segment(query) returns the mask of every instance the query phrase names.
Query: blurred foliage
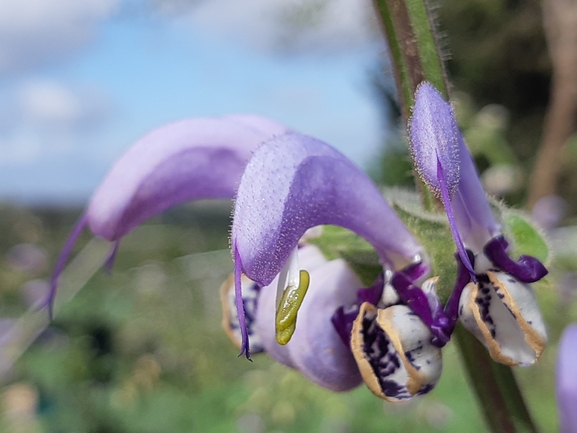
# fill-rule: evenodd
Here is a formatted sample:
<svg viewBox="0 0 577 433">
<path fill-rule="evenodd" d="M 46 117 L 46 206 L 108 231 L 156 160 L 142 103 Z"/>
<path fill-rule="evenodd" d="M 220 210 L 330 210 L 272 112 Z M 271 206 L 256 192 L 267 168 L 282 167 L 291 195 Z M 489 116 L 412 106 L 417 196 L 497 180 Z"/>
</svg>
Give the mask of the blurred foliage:
<svg viewBox="0 0 577 433">
<path fill-rule="evenodd" d="M 135 230 L 122 243 L 113 275 L 100 272 L 63 309 L 53 323 L 4 378 L 0 394 L 0 431 L 30 433 L 73 433 L 247 432 L 423 432 L 485 432 L 475 400 L 468 387 L 452 343 L 444 351 L 444 373 L 438 386 L 429 396 L 404 404 L 392 404 L 381 401 L 363 386 L 350 393 L 334 394 L 312 384 L 297 373 L 272 361 L 265 355 L 256 356 L 253 364 L 237 357 L 238 349 L 230 343 L 222 330 L 218 287 L 232 269 L 227 243 L 229 204 L 215 207 L 202 205 L 181 207 Z M 78 214 L 74 211 L 37 210 L 32 211 L 4 206 L 0 212 L 3 239 L 11 233 L 13 242 L 31 241 L 30 234 L 15 235 L 13 225 L 32 220 L 36 244 L 54 257 Z M 553 392 L 553 369 L 555 350 L 551 347 L 536 367 L 517 370 L 539 422 L 549 432 L 556 426 Z M 49 276 L 46 268 L 39 274 L 19 271 L 6 259 L 10 247 L 4 244 L 0 261 L 2 317 L 11 317 L 25 307 L 21 287 L 27 279 Z M 554 340 L 566 322 L 577 317 L 576 302 L 562 302 L 557 292 L 545 284 L 538 292 Z M 86 234 L 79 242 L 77 251 L 88 238 Z"/>
<path fill-rule="evenodd" d="M 4 378 L 0 390 L 0 430 L 12 433 L 45 433 L 284 432 L 485 432 L 474 397 L 469 390 L 452 343 L 443 351 L 445 366 L 439 386 L 426 397 L 404 404 L 383 403 L 363 387 L 347 394 L 333 394 L 311 384 L 295 372 L 259 355 L 252 364 L 237 356 L 238 351 L 221 331 L 218 287 L 232 269 L 228 247 L 230 204 L 210 205 L 201 203 L 180 207 L 140 227 L 123 240 L 112 276 L 101 272 L 63 309 L 56 319 Z M 458 118 L 485 181 L 495 194 L 514 204 L 522 203 L 548 97 L 551 68 L 544 41 L 539 2 L 511 0 L 442 0 L 438 9 L 439 29 L 446 35 L 443 40 L 451 78 L 459 92 L 453 91 Z M 24 288 L 28 280 L 45 279 L 80 209 L 28 209 L 0 204 L 0 318 L 15 318 L 30 305 L 30 294 Z M 565 324 L 577 320 L 575 290 L 577 254 L 567 243 L 577 235 L 574 231 L 551 233 L 554 256 L 551 275 L 536 287 L 552 342 L 537 366 L 516 370 L 537 421 L 544 431 L 555 431 L 556 422 L 553 375 L 557 340 Z M 389 143 L 369 171 L 380 184 L 414 186 L 410 157 L 400 133 L 389 135 Z M 393 130 L 399 115 L 390 81 L 379 71 L 372 74 L 376 94 L 383 107 L 389 130 Z M 577 180 L 571 175 L 577 165 L 577 140 L 569 148 L 562 193 L 576 212 Z M 16 263 L 12 247 L 23 244 L 36 246 L 47 258 L 47 266 Z M 433 257 L 452 260 L 452 244 L 445 228 L 432 224 L 430 239 L 423 239 L 433 246 L 441 239 L 446 254 Z M 349 242 L 350 234 L 328 230 L 334 237 L 325 250 L 340 256 L 339 243 Z M 365 244 L 355 241 L 354 258 L 375 256 Z M 158 3 L 177 10 L 190 2 L 168 1 Z M 377 268 L 371 263 L 363 269 L 369 281 Z M 524 220 L 513 220 L 513 231 L 523 230 Z M 87 232 L 79 240 L 75 252 L 90 238 Z M 324 2 L 312 2 L 313 10 Z"/>
<path fill-rule="evenodd" d="M 541 2 L 534 0 L 525 1 L 511 0 L 444 0 L 433 4 L 431 11 L 437 25 L 440 43 L 453 88 L 451 93 L 456 106 L 459 123 L 485 182 L 491 193 L 504 198 L 509 205 L 522 206 L 527 198 L 528 179 L 533 167 L 537 149 L 541 142 L 544 117 L 548 105 L 552 68 L 543 31 Z M 382 151 L 381 157 L 371 163 L 369 172 L 376 181 L 385 185 L 410 185 L 410 160 L 406 145 L 395 131 L 399 114 L 395 99 L 390 67 L 380 67 L 370 73 L 376 97 L 387 110 L 383 111 L 383 123 L 389 132 L 387 142 Z M 559 194 L 567 203 L 567 216 L 572 219 L 577 213 L 577 181 L 574 175 L 577 162 L 570 144 L 560 173 Z"/>
</svg>

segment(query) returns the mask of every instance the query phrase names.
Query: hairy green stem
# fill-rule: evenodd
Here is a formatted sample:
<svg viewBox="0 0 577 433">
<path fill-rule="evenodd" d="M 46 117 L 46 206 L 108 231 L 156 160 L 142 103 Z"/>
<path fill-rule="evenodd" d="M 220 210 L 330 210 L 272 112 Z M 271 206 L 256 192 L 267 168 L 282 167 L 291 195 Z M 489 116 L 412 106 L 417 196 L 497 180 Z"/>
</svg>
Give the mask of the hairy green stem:
<svg viewBox="0 0 577 433">
<path fill-rule="evenodd" d="M 422 0 L 373 0 L 389 44 L 392 64 L 403 118 L 407 121 L 411 113 L 414 102 L 415 90 L 422 81 L 429 81 L 448 99 L 448 81 L 438 46 L 434 27 L 426 3 Z M 480 404 L 488 427 L 494 433 L 534 433 L 538 432 L 526 405 L 511 368 L 494 362 L 490 357 L 486 349 L 474 337 L 459 325 L 454 334 L 468 378 Z M 418 182 L 425 208 L 430 210 L 435 208 L 435 199 L 423 184 Z"/>
<path fill-rule="evenodd" d="M 537 433 L 538 430 L 529 412 L 519 388 L 515 377 L 511 368 L 502 364 L 498 364 L 491 359 L 486 348 L 459 324 L 453 335 L 456 341 L 462 362 L 466 369 L 469 381 L 477 397 L 487 424 L 491 431 L 497 433 L 523 432 L 530 433 Z"/>
</svg>

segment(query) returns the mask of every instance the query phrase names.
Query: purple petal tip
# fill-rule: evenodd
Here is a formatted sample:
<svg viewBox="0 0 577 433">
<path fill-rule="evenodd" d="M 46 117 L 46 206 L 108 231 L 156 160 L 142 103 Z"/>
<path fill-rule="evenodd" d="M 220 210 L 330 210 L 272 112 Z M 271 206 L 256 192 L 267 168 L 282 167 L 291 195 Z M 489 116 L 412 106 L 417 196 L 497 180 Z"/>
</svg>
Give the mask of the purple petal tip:
<svg viewBox="0 0 577 433">
<path fill-rule="evenodd" d="M 438 179 L 437 170 L 438 163 L 442 165 L 445 175 L 445 179 L 448 190 L 452 194 L 459 180 L 459 144 L 458 139 L 459 133 L 456 121 L 450 104 L 443 99 L 441 95 L 431 84 L 424 82 L 417 88 L 412 116 L 409 122 L 409 135 L 414 163 L 419 174 L 427 185 L 438 195 L 441 187 Z"/>
<path fill-rule="evenodd" d="M 577 406 L 577 364 L 575 361 L 577 358 L 577 324 L 571 324 L 565 330 L 560 340 L 559 347 L 556 370 L 556 391 L 558 407 L 560 430 L 561 433 L 577 433 L 577 411 L 574 410 Z"/>
</svg>

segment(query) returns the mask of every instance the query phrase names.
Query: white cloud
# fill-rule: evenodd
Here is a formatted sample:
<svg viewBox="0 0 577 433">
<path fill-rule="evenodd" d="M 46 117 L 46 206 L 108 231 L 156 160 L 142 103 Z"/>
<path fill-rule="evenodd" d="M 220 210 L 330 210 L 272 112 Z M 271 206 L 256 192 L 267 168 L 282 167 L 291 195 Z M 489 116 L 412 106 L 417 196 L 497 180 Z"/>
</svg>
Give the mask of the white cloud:
<svg viewBox="0 0 577 433">
<path fill-rule="evenodd" d="M 176 8 L 179 13 L 178 21 L 210 36 L 241 40 L 255 48 L 268 51 L 303 52 L 313 51 L 334 52 L 356 49 L 374 39 L 377 27 L 372 3 L 367 0 L 212 0 L 193 5 L 183 18 L 181 8 Z M 171 5 L 175 0 L 166 0 L 157 3 Z M 165 7 L 160 9 L 166 11 L 171 8 Z"/>
<path fill-rule="evenodd" d="M 33 81 L 25 84 L 21 92 L 20 99 L 20 103 L 22 112 L 25 117 L 33 122 L 44 123 L 62 123 L 69 124 L 73 123 L 83 116 L 83 107 L 79 97 L 72 90 L 67 88 L 56 82 L 47 82 Z"/>
<path fill-rule="evenodd" d="M 0 5 L 0 74 L 16 72 L 57 59 L 81 47 L 91 40 L 98 24 L 112 13 L 117 6 L 119 0 L 1 0 Z"/>
<path fill-rule="evenodd" d="M 72 88 L 55 81 L 41 80 L 25 80 L 10 93 L 2 95 L 0 107 L 0 165 L 13 164 L 28 164 L 50 155 L 52 156 L 82 150 L 81 144 L 111 116 L 112 105 L 106 96 L 94 89 Z"/>
</svg>

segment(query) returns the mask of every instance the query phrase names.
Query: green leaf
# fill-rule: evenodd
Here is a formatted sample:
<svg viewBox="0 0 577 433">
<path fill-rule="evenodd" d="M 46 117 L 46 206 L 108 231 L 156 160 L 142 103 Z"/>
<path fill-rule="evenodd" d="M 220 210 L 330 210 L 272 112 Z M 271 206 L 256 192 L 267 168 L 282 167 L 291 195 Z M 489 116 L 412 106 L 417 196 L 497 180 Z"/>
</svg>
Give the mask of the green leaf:
<svg viewBox="0 0 577 433">
<path fill-rule="evenodd" d="M 513 251 L 515 255 L 529 255 L 535 257 L 545 264 L 550 257 L 548 244 L 538 228 L 536 228 L 527 216 L 520 212 L 508 209 L 503 211 L 502 215 L 502 219 L 507 234 L 512 243 Z"/>
<path fill-rule="evenodd" d="M 321 250 L 327 259 L 332 260 L 338 258 L 342 258 L 348 263 L 364 285 L 369 286 L 373 283 L 382 270 L 382 266 L 379 262 L 378 255 L 370 244 L 362 238 L 350 231 L 340 227 L 334 226 L 325 226 L 321 236 L 317 238 L 308 239 L 308 242 L 317 245 Z"/>
</svg>

